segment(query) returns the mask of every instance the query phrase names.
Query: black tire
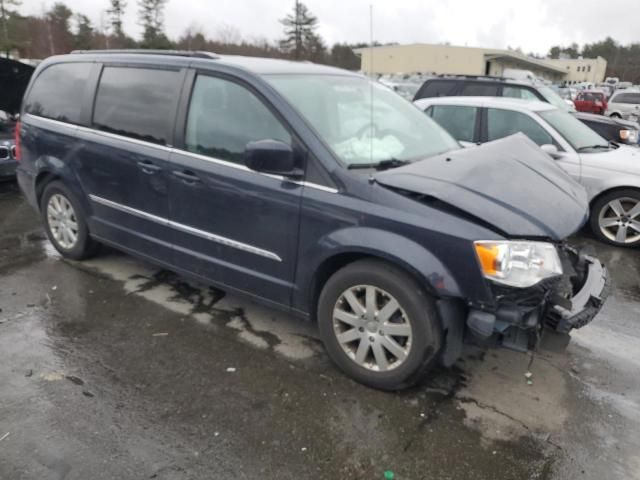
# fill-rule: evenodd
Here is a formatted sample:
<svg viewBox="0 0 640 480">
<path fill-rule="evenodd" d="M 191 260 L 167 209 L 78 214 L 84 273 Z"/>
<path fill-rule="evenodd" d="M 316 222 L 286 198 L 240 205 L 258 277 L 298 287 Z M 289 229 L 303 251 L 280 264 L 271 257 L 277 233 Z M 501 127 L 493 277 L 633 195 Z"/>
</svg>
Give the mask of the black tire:
<svg viewBox="0 0 640 480">
<path fill-rule="evenodd" d="M 81 260 L 89 258 L 96 255 L 99 250 L 99 244 L 90 237 L 88 227 L 86 221 L 86 215 L 80 203 L 75 195 L 62 183 L 58 181 L 53 181 L 46 186 L 41 197 L 40 208 L 42 218 L 46 233 L 50 241 L 56 250 L 64 257 L 76 260 Z M 76 240 L 70 248 L 66 248 L 56 239 L 49 221 L 48 208 L 50 200 L 55 195 L 60 196 L 67 200 L 72 207 L 75 221 L 77 224 L 77 235 Z"/>
<path fill-rule="evenodd" d="M 620 114 L 616 113 L 612 113 L 610 116 L 611 118 L 615 118 L 620 119 L 622 118 Z"/>
<path fill-rule="evenodd" d="M 630 199 L 640 203 L 640 190 L 634 189 L 619 189 L 604 195 L 597 199 L 592 205 L 590 217 L 590 226 L 595 236 L 600 240 L 606 243 L 620 247 L 636 247 L 640 245 L 640 233 L 627 225 L 628 236 L 633 235 L 629 242 L 620 242 L 613 238 L 618 231 L 618 227 L 612 227 L 606 231 L 610 234 L 608 236 L 600 226 L 600 218 L 601 214 L 607 218 L 613 217 L 614 213 L 609 206 L 610 202 L 617 200 L 623 199 L 623 207 L 627 208 L 632 205 Z M 636 221 L 640 223 L 640 216 L 638 216 Z M 636 240 L 632 237 L 638 237 Z"/>
<path fill-rule="evenodd" d="M 373 259 L 363 259 L 350 264 L 338 271 L 327 281 L 320 295 L 317 310 L 319 331 L 328 354 L 332 361 L 354 380 L 371 387 L 390 391 L 402 389 L 413 385 L 423 378 L 436 361 L 439 355 L 443 341 L 442 330 L 433 299 L 415 279 L 402 270 L 388 263 Z M 395 298 L 406 315 L 406 321 L 411 327 L 411 341 L 408 353 L 402 363 L 388 371 L 374 371 L 359 364 L 347 354 L 338 340 L 333 318 L 334 310 L 343 293 L 349 289 L 361 285 L 370 285 L 386 292 Z M 373 350 L 368 350 L 373 361 Z"/>
</svg>

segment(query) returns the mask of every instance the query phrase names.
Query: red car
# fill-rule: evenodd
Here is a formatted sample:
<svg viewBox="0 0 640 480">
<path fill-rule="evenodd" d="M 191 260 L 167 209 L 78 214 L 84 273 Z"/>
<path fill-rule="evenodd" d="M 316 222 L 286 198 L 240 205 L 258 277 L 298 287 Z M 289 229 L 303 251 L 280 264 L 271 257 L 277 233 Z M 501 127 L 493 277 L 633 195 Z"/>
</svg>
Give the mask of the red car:
<svg viewBox="0 0 640 480">
<path fill-rule="evenodd" d="M 607 108 L 607 99 L 605 93 L 598 91 L 588 91 L 579 92 L 574 101 L 575 108 L 580 112 L 584 112 L 598 114 L 604 114 Z"/>
</svg>

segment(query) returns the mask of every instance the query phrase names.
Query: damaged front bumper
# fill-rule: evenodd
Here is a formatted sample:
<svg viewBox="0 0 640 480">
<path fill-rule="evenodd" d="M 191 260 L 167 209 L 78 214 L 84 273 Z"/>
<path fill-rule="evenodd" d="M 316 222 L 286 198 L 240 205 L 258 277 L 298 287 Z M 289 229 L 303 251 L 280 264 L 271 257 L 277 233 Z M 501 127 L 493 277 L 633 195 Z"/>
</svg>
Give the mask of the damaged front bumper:
<svg viewBox="0 0 640 480">
<path fill-rule="evenodd" d="M 587 264 L 586 278 L 582 287 L 573 297 L 565 301 L 558 299 L 557 303 L 549 304 L 545 317 L 545 325 L 560 333 L 568 333 L 575 328 L 580 328 L 591 322 L 601 309 L 610 291 L 610 283 L 608 273 L 603 264 L 595 258 L 590 256 L 584 256 L 584 260 Z"/>
<path fill-rule="evenodd" d="M 544 331 L 550 331 L 568 338 L 568 333 L 573 329 L 583 327 L 594 319 L 601 309 L 609 293 L 609 277 L 605 266 L 596 258 L 566 246 L 560 246 L 559 251 L 563 264 L 563 275 L 540 283 L 528 289 L 521 289 L 492 285 L 496 306 L 492 309 L 470 309 L 466 321 L 469 332 L 475 341 L 486 345 L 499 346 L 524 351 L 535 348 L 539 343 Z"/>
</svg>

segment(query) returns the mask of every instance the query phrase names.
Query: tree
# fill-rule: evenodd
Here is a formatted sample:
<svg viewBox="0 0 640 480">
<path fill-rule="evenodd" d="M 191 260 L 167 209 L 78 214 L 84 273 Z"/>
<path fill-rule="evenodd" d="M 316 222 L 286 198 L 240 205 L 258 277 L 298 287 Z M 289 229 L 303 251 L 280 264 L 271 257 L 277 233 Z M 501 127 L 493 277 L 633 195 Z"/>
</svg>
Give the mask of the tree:
<svg viewBox="0 0 640 480">
<path fill-rule="evenodd" d="M 15 9 L 20 6 L 21 2 L 18 0 L 0 0 L 0 20 L 2 24 L 2 42 L 1 40 L 2 51 L 4 51 L 7 58 L 9 57 L 11 48 L 15 46 L 11 40 L 9 24 L 11 17 L 17 16 L 17 12 Z"/>
<path fill-rule="evenodd" d="M 125 1 L 121 0 L 110 0 L 111 8 L 107 9 L 107 13 L 109 16 L 112 31 L 115 36 L 120 38 L 124 37 L 124 32 L 122 27 L 123 23 L 122 19 L 124 15 L 124 11 L 127 5 Z"/>
<path fill-rule="evenodd" d="M 144 30 L 143 35 L 142 48 L 160 49 L 168 49 L 172 46 L 169 40 L 163 32 L 164 24 L 164 20 L 163 16 L 164 10 L 167 0 L 139 0 L 138 4 L 139 8 L 139 21 Z"/>
<path fill-rule="evenodd" d="M 330 60 L 330 64 L 342 68 L 352 70 L 359 70 L 361 65 L 360 58 L 354 53 L 353 49 L 357 47 L 344 44 L 337 43 L 331 48 Z"/>
<path fill-rule="evenodd" d="M 67 53 L 73 48 L 74 42 L 73 34 L 70 29 L 70 23 L 73 13 L 64 3 L 56 2 L 46 15 L 47 21 L 47 32 L 49 39 L 51 55 L 61 53 Z"/>
<path fill-rule="evenodd" d="M 307 59 L 316 59 L 324 54 L 326 49 L 322 40 L 316 33 L 317 24 L 318 20 L 308 9 L 305 5 L 298 0 L 296 0 L 293 12 L 279 21 L 284 27 L 285 38 L 280 43 L 281 49 L 296 60 Z"/>
<path fill-rule="evenodd" d="M 74 42 L 75 48 L 80 49 L 91 49 L 93 45 L 94 33 L 94 29 L 91 24 L 90 20 L 86 15 L 82 14 L 76 14 L 75 17 L 77 24 L 77 28 L 76 33 L 74 36 Z"/>
<path fill-rule="evenodd" d="M 576 43 L 572 43 L 569 47 L 565 47 L 555 46 L 550 49 L 549 56 L 551 58 L 560 58 L 561 55 L 566 56 L 570 58 L 577 58 L 581 54 L 579 45 Z"/>
</svg>

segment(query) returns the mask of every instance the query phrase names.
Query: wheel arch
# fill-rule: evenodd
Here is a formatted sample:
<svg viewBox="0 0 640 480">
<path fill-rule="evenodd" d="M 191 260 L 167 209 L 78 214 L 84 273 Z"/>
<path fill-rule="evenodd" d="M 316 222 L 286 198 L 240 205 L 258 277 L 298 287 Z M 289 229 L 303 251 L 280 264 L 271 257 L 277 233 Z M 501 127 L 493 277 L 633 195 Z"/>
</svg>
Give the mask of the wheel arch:
<svg viewBox="0 0 640 480">
<path fill-rule="evenodd" d="M 462 297 L 461 291 L 454 277 L 440 260 L 425 248 L 409 239 L 400 235 L 384 231 L 374 231 L 374 229 L 357 229 L 365 231 L 357 238 L 366 239 L 366 242 L 345 244 L 328 252 L 317 262 L 312 274 L 303 289 L 305 294 L 303 305 L 309 313 L 312 320 L 316 321 L 317 303 L 322 289 L 331 276 L 339 270 L 356 261 L 364 259 L 380 260 L 396 267 L 407 273 L 430 293 L 437 298 L 446 297 Z"/>
<path fill-rule="evenodd" d="M 626 185 L 628 186 L 619 186 L 611 187 L 607 189 L 600 192 L 591 199 L 589 203 L 590 209 L 591 213 L 593 208 L 598 201 L 605 196 L 618 191 L 632 190 L 640 194 L 640 186 Z"/>
<path fill-rule="evenodd" d="M 62 181 L 62 177 L 58 174 L 46 169 L 39 172 L 36 176 L 34 182 L 34 186 L 35 196 L 37 204 L 39 210 L 41 205 L 42 196 L 47 185 L 56 180 Z"/>
</svg>

